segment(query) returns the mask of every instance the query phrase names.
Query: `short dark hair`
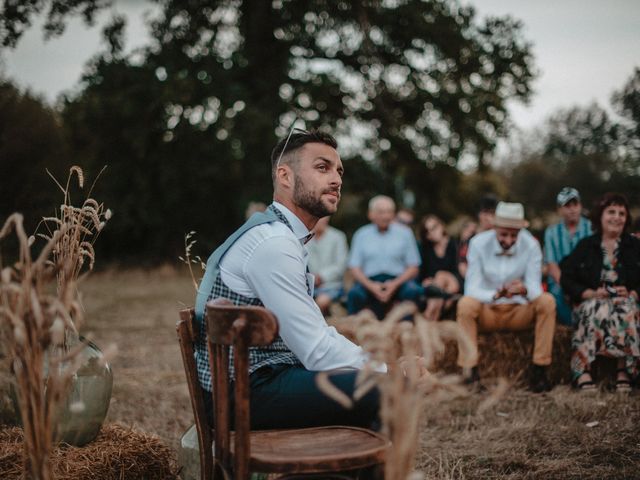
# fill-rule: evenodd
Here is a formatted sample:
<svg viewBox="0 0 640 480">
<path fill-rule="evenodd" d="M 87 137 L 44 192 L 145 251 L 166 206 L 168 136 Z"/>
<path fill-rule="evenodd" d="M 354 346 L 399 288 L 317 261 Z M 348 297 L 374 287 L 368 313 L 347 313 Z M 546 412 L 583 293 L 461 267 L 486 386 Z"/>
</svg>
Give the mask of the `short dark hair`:
<svg viewBox="0 0 640 480">
<path fill-rule="evenodd" d="M 478 203 L 478 207 L 477 212 L 479 213 L 483 211 L 489 211 L 494 212 L 496 209 L 498 203 L 498 199 L 495 195 L 491 194 L 484 194 Z"/>
<path fill-rule="evenodd" d="M 294 129 L 291 135 L 280 140 L 273 149 L 271 155 L 271 162 L 272 178 L 275 179 L 275 172 L 278 160 L 282 156 L 281 163 L 289 152 L 296 151 L 308 143 L 321 143 L 337 149 L 337 142 L 334 137 L 327 133 L 314 129 L 307 131 L 298 129 Z"/>
<path fill-rule="evenodd" d="M 632 223 L 632 219 L 627 198 L 623 194 L 612 192 L 608 192 L 603 195 L 595 204 L 592 217 L 592 228 L 595 233 L 602 234 L 602 226 L 601 221 L 602 215 L 605 209 L 612 205 L 615 205 L 624 207 L 626 212 L 626 219 L 624 227 L 624 232 L 628 231 Z"/>
</svg>

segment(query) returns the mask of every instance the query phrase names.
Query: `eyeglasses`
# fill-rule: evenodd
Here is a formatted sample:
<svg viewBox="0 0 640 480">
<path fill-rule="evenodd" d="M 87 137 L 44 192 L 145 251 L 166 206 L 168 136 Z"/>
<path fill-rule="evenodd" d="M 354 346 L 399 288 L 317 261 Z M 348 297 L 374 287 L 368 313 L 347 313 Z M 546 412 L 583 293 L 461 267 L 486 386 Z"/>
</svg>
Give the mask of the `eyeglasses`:
<svg viewBox="0 0 640 480">
<path fill-rule="evenodd" d="M 299 132 L 303 134 L 308 134 L 310 133 L 306 130 L 294 127 L 292 127 L 286 139 L 285 143 L 283 147 L 276 163 L 276 170 L 278 169 L 282 158 L 288 144 L 291 137 L 294 132 L 295 131 Z M 295 124 L 295 121 L 292 123 Z"/>
</svg>

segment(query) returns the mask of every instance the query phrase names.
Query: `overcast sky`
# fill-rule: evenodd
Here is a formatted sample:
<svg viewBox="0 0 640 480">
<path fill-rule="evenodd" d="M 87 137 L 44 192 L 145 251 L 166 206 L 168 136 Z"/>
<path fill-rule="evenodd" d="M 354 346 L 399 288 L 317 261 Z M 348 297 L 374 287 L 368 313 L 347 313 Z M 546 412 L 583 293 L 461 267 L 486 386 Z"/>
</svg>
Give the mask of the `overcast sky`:
<svg viewBox="0 0 640 480">
<path fill-rule="evenodd" d="M 480 16 L 509 14 L 523 21 L 525 37 L 533 44 L 533 50 L 540 75 L 534 84 L 535 93 L 529 106 L 511 105 L 510 110 L 517 125 L 524 129 L 538 125 L 545 117 L 558 108 L 585 104 L 595 101 L 607 107 L 612 92 L 620 88 L 631 75 L 635 66 L 640 67 L 640 0 L 464 0 L 475 6 Z M 100 48 L 100 26 L 86 27 L 77 19 L 70 22 L 64 36 L 44 42 L 40 25 L 36 25 L 25 34 L 15 50 L 3 53 L 2 67 L 3 73 L 53 103 L 57 95 L 76 86 L 85 64 Z M 127 51 L 139 46 L 148 39 L 145 23 L 145 14 L 151 7 L 145 0 L 116 0 L 114 10 L 128 15 L 127 36 Z M 103 22 L 110 16 L 111 12 L 102 12 L 98 22 Z"/>
</svg>

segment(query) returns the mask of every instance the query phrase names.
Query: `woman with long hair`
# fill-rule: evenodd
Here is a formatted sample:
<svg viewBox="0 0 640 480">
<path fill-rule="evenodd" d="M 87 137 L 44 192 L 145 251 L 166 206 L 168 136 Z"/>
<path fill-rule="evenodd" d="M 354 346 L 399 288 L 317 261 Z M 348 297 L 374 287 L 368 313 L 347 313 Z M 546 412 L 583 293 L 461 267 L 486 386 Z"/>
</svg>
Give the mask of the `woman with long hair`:
<svg viewBox="0 0 640 480">
<path fill-rule="evenodd" d="M 458 257 L 456 243 L 447 233 L 445 226 L 441 219 L 435 215 L 427 215 L 421 220 L 419 236 L 422 261 L 419 278 L 423 286 L 430 286 L 439 288 L 448 294 L 456 294 L 460 292 L 462 281 L 458 269 Z M 429 298 L 425 312 L 425 317 L 429 320 L 438 320 L 445 305 L 445 301 L 441 298 Z"/>
</svg>

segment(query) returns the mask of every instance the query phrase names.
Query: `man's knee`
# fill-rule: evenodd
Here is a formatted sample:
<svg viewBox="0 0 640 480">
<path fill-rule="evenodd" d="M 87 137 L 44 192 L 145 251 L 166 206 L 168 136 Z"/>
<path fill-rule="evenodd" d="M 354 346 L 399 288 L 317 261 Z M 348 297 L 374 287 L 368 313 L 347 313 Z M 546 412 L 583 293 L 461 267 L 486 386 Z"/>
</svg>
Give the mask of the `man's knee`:
<svg viewBox="0 0 640 480">
<path fill-rule="evenodd" d="M 474 318 L 478 317 L 482 308 L 482 303 L 478 300 L 472 297 L 468 296 L 464 296 L 459 299 L 457 306 L 457 319 L 470 317 Z"/>
<path fill-rule="evenodd" d="M 398 291 L 398 295 L 397 296 L 399 300 L 410 300 L 417 301 L 422 295 L 424 290 L 417 282 L 413 280 L 409 280 L 401 285 Z"/>
<path fill-rule="evenodd" d="M 551 293 L 543 292 L 538 298 L 534 300 L 533 304 L 537 312 L 545 314 L 555 314 L 556 310 L 556 303 L 555 299 Z"/>
</svg>

